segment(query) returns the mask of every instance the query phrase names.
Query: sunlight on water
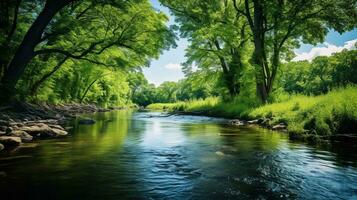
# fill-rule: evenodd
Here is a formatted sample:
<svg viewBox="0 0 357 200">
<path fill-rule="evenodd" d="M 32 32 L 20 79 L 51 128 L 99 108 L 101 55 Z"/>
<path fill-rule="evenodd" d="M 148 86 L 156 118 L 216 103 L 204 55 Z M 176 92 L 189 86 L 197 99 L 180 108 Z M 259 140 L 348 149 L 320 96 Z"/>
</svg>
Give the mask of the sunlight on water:
<svg viewBox="0 0 357 200">
<path fill-rule="evenodd" d="M 0 190 L 3 196 L 15 199 L 23 198 L 30 199 L 163 199 L 216 199 L 221 198 L 244 199 L 357 199 L 357 157 L 355 148 L 335 147 L 315 147 L 289 141 L 286 135 L 256 128 L 240 128 L 224 125 L 222 119 L 204 117 L 184 116 L 159 117 L 159 113 L 139 113 L 128 111 L 115 111 L 115 112 L 87 115 L 97 120 L 94 125 L 75 125 L 70 137 L 62 139 L 39 141 L 29 144 L 8 155 L 2 155 L 0 162 Z"/>
</svg>

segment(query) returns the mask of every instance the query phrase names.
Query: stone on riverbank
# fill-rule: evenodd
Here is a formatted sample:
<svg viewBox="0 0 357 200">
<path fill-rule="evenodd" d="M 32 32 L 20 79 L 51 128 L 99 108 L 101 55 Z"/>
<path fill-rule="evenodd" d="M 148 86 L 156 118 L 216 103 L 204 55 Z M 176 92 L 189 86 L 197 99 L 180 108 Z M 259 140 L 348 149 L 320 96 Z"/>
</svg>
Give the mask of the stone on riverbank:
<svg viewBox="0 0 357 200">
<path fill-rule="evenodd" d="M 32 141 L 33 137 L 34 136 L 32 136 L 26 132 L 21 130 L 14 130 L 16 131 L 12 131 L 10 135 L 13 136 L 22 138 L 21 139 L 21 140 L 27 142 Z"/>
<path fill-rule="evenodd" d="M 272 128 L 272 130 L 280 131 L 288 129 L 287 128 L 287 126 L 285 124 L 281 123 L 277 125 L 274 125 Z"/>
<path fill-rule="evenodd" d="M 24 126 L 19 129 L 28 133 L 33 136 L 38 137 L 46 138 L 50 137 L 54 137 L 63 136 L 68 134 L 66 131 L 55 128 L 51 128 L 49 125 L 42 123 L 37 123 L 36 125 L 28 126 Z"/>
<path fill-rule="evenodd" d="M 245 122 L 244 121 L 237 119 L 233 119 L 235 120 L 231 120 L 230 119 L 229 124 L 237 126 L 244 126 L 245 124 Z"/>
<path fill-rule="evenodd" d="M 257 119 L 253 120 L 247 121 L 248 124 L 261 124 L 263 121 L 263 119 Z"/>
<path fill-rule="evenodd" d="M 69 132 L 60 129 L 52 128 L 52 130 L 56 135 L 56 137 L 66 136 L 68 133 Z"/>
<path fill-rule="evenodd" d="M 0 136 L 0 143 L 6 147 L 20 146 L 18 145 L 20 145 L 22 141 L 20 137 L 8 136 Z"/>
<path fill-rule="evenodd" d="M 49 127 L 54 129 L 65 130 L 62 126 L 55 124 L 48 124 Z"/>
</svg>

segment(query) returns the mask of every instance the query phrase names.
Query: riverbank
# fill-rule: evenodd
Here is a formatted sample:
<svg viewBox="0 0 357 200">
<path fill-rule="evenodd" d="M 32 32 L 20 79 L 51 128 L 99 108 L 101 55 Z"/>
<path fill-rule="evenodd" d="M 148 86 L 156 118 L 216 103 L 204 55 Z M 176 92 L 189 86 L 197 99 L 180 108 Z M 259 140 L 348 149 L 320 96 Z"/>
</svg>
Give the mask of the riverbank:
<svg viewBox="0 0 357 200">
<path fill-rule="evenodd" d="M 163 104 L 153 104 L 148 106 L 147 109 L 161 110 L 165 110 L 169 112 L 187 112 L 194 114 L 218 117 L 223 117 L 233 119 L 239 119 L 232 122 L 232 123 L 240 125 L 249 123 L 253 124 L 257 124 L 266 128 L 287 131 L 292 139 L 312 140 L 327 139 L 334 139 L 348 141 L 356 141 L 357 133 L 357 87 L 348 87 L 343 89 L 339 89 L 332 91 L 327 94 L 318 96 L 308 96 L 298 95 L 292 96 L 287 100 L 282 102 L 269 104 L 265 105 L 257 106 L 248 102 L 240 102 L 239 99 L 229 102 L 224 102 L 217 98 L 209 98 L 205 100 L 200 100 Z"/>
<path fill-rule="evenodd" d="M 71 104 L 59 105 L 37 104 L 18 102 L 14 102 L 7 104 L 0 107 L 0 151 L 4 149 L 11 149 L 15 148 L 23 143 L 30 142 L 34 140 L 40 139 L 57 138 L 66 136 L 72 127 L 67 126 L 69 121 L 76 117 L 76 115 L 85 113 L 104 112 L 116 109 L 118 109 L 113 107 L 108 109 L 101 108 L 91 104 Z M 89 123 L 89 121 L 84 121 L 84 123 Z"/>
</svg>

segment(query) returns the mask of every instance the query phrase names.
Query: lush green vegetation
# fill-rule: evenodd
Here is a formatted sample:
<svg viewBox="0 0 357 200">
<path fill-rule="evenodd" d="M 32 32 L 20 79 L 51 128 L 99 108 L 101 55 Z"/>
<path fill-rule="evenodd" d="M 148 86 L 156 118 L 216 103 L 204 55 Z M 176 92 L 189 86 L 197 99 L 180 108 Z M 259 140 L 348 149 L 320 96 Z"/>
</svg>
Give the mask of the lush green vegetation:
<svg viewBox="0 0 357 200">
<path fill-rule="evenodd" d="M 222 1 L 214 0 L 205 1 L 199 0 L 159 0 L 175 17 L 176 24 L 167 27 L 168 16 L 153 8 L 149 0 L 112 0 L 108 1 L 96 0 L 34 0 L 3 0 L 0 4 L 0 102 L 5 103 L 14 99 L 25 101 L 46 102 L 54 104 L 75 102 L 82 103 L 92 103 L 102 106 L 115 106 L 131 104 L 182 111 L 200 112 L 206 114 L 234 118 L 251 118 L 272 117 L 272 123 L 287 122 L 291 132 L 308 132 L 322 135 L 348 131 L 346 123 L 356 123 L 355 106 L 357 77 L 357 52 L 354 48 L 337 53 L 329 57 L 317 57 L 310 61 L 293 62 L 294 50 L 303 43 L 316 44 L 323 42 L 326 35 L 332 29 L 341 33 L 357 28 L 357 8 L 355 0 L 266 1 L 258 0 L 247 0 L 243 1 L 229 0 Z M 175 47 L 175 40 L 178 36 L 187 38 L 190 43 L 186 53 L 186 60 L 182 65 L 186 77 L 178 82 L 165 82 L 157 87 L 147 81 L 142 72 L 142 68 L 148 66 L 153 59 L 157 59 L 163 51 Z"/>
<path fill-rule="evenodd" d="M 173 103 L 162 103 L 152 104 L 147 107 L 150 109 L 168 110 L 172 112 L 181 111 L 212 116 L 232 118 L 253 119 L 263 118 L 272 119 L 269 123 L 273 125 L 279 123 L 287 123 L 289 132 L 294 133 L 307 133 L 317 135 L 330 135 L 336 133 L 351 133 L 351 131 L 357 130 L 357 87 L 348 87 L 344 89 L 337 89 L 328 93 L 328 94 L 316 96 L 294 95 L 289 96 L 287 100 L 279 103 L 275 103 L 258 106 L 258 104 L 248 102 L 238 98 L 229 102 L 223 101 L 218 98 L 208 98 L 204 100 L 197 100 Z"/>
<path fill-rule="evenodd" d="M 230 118 L 252 119 L 265 118 L 270 120 L 268 124 L 272 125 L 282 123 L 288 124 L 288 130 L 292 133 L 307 133 L 310 135 L 330 135 L 338 133 L 354 133 L 357 129 L 357 87 L 354 85 L 357 84 L 357 50 L 345 50 L 329 57 L 321 56 L 314 59 L 310 62 L 304 61 L 284 63 L 281 68 L 277 78 L 275 88 L 269 98 L 270 103 L 262 105 L 258 98 L 250 92 L 255 88 L 245 88 L 241 94 L 229 99 L 224 98 L 224 93 L 218 94 L 214 97 L 203 98 L 194 100 L 184 100 L 173 103 L 158 103 L 149 105 L 148 109 L 156 109 L 172 111 L 184 111 L 189 113 Z M 180 89 L 183 85 L 179 83 L 175 87 L 179 89 L 174 94 L 179 93 Z M 162 102 L 172 102 L 180 98 L 174 97 L 169 101 Z M 190 81 L 186 79 L 181 82 Z"/>
<path fill-rule="evenodd" d="M 133 89 L 130 80 L 133 74 L 140 74 L 141 67 L 147 66 L 151 59 L 158 58 L 162 51 L 175 45 L 173 32 L 165 25 L 168 20 L 166 15 L 153 9 L 149 1 L 141 0 L 130 2 L 119 0 L 108 1 L 92 0 L 79 1 L 73 0 L 56 1 L 52 0 L 38 0 L 34 1 L 20 0 L 6 0 L 1 2 L 0 13 L 1 22 L 0 31 L 0 58 L 1 100 L 5 102 L 14 98 L 33 101 L 46 101 L 52 103 L 83 102 L 95 103 L 101 105 L 119 105 L 131 102 L 130 94 Z"/>
</svg>

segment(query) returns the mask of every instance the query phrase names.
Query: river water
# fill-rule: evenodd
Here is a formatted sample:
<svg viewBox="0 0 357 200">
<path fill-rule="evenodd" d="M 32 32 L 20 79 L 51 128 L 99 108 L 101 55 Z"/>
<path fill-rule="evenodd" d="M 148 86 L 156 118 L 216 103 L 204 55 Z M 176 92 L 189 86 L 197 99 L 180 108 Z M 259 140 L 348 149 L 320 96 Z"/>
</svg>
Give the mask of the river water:
<svg viewBox="0 0 357 200">
<path fill-rule="evenodd" d="M 0 199 L 7 199 L 166 199 L 334 199 L 357 199 L 357 149 L 348 145 L 336 145 L 314 146 L 290 141 L 285 134 L 252 127 L 239 128 L 225 125 L 222 119 L 204 117 L 186 116 L 157 117 L 158 113 L 144 113 L 128 111 L 116 111 L 89 115 L 97 121 L 95 125 L 76 125 L 68 138 L 34 142 L 0 157 Z"/>
</svg>

